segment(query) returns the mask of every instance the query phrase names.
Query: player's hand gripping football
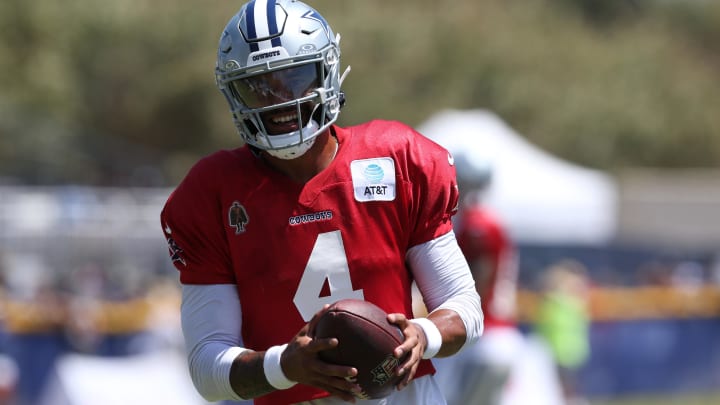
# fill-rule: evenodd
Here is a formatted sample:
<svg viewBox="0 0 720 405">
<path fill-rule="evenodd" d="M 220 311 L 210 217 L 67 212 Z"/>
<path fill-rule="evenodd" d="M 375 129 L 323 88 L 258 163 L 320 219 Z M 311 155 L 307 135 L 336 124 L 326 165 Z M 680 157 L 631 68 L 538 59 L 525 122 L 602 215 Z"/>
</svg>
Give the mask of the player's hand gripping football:
<svg viewBox="0 0 720 405">
<path fill-rule="evenodd" d="M 322 389 L 346 401 L 354 403 L 356 399 L 352 392 L 361 393 L 361 387 L 352 381 L 357 374 L 357 370 L 353 367 L 332 364 L 324 362 L 317 356 L 318 352 L 336 347 L 338 343 L 337 338 L 312 338 L 308 335 L 311 319 L 288 344 L 281 358 L 281 366 L 287 378 L 293 381 Z M 313 319 L 327 309 L 327 305 L 315 314 Z"/>
<path fill-rule="evenodd" d="M 393 313 L 388 315 L 388 321 L 398 326 L 402 331 L 405 337 L 404 342 L 394 350 L 394 356 L 400 360 L 405 353 L 410 353 L 405 362 L 399 365 L 397 373 L 403 377 L 397 385 L 397 389 L 401 390 L 409 384 L 416 372 L 427 344 L 425 335 L 422 329 L 417 325 L 409 321 L 403 313 Z"/>
</svg>

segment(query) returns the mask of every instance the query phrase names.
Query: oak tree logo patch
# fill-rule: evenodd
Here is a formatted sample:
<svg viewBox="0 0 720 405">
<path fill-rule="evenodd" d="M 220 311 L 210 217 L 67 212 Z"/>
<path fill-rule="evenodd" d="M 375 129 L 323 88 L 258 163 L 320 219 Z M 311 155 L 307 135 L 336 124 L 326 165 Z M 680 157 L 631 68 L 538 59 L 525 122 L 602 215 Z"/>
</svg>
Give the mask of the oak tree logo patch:
<svg viewBox="0 0 720 405">
<path fill-rule="evenodd" d="M 249 217 L 246 210 L 244 206 L 239 203 L 238 201 L 234 201 L 230 207 L 228 211 L 228 216 L 229 226 L 235 228 L 235 234 L 237 235 L 245 232 L 247 224 L 249 223 Z"/>
</svg>

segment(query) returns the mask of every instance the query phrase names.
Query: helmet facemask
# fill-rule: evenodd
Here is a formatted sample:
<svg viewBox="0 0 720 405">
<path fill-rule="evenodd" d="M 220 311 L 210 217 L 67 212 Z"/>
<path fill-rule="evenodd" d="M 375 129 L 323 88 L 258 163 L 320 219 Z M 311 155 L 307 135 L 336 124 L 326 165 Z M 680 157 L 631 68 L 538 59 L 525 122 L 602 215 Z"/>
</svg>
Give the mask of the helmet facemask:
<svg viewBox="0 0 720 405">
<path fill-rule="evenodd" d="M 301 64 L 294 64 L 289 67 L 252 74 L 229 82 L 230 91 L 239 110 L 234 116 L 236 125 L 242 134 L 246 134 L 246 141 L 257 148 L 265 150 L 273 156 L 284 159 L 290 159 L 302 155 L 313 145 L 315 138 L 321 131 L 321 126 L 327 122 L 326 116 L 332 116 L 322 97 L 324 86 L 320 82 L 324 74 L 324 64 L 312 61 Z"/>
</svg>

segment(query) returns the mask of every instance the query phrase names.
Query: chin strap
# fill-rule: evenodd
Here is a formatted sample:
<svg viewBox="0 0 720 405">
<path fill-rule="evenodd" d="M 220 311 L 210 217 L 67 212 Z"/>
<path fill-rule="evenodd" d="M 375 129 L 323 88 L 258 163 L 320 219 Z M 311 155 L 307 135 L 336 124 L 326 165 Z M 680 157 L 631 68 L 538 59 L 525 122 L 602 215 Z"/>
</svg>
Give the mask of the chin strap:
<svg viewBox="0 0 720 405">
<path fill-rule="evenodd" d="M 339 79 L 339 85 L 342 86 L 342 84 L 347 76 L 351 70 L 351 66 L 347 66 L 345 70 Z M 339 45 L 341 38 L 341 36 L 338 32 L 336 35 L 335 41 L 337 45 L 337 46 L 339 50 Z"/>
<path fill-rule="evenodd" d="M 341 86 L 349 72 L 351 71 L 351 67 L 349 66 L 347 66 L 347 67 L 339 79 L 339 83 Z"/>
</svg>

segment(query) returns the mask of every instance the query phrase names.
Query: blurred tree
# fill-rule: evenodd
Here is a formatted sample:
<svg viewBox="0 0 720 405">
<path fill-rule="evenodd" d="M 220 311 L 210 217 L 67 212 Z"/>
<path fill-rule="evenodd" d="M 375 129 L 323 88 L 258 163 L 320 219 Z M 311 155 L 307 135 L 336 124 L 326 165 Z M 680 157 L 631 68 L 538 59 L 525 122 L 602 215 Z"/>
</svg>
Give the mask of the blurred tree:
<svg viewBox="0 0 720 405">
<path fill-rule="evenodd" d="M 345 126 L 374 118 L 398 119 L 416 125 L 443 108 L 487 108 L 495 111 L 533 142 L 560 156 L 588 166 L 611 170 L 629 166 L 720 167 L 720 81 L 716 80 L 720 59 L 720 5 L 716 2 L 617 2 L 527 0 L 522 2 L 461 0 L 452 4 L 426 0 L 342 2 L 327 0 L 308 0 L 326 16 L 336 31 L 342 34 L 343 63 L 354 67 L 345 84 L 349 102 L 339 122 Z M 225 102 L 215 87 L 213 73 L 217 41 L 224 25 L 241 4 L 212 0 L 202 3 L 128 0 L 100 3 L 88 0 L 48 1 L 4 0 L 0 5 L 0 164 L 0 176 L 12 181 L 42 184 L 69 183 L 131 185 L 172 185 L 184 174 L 192 160 L 215 149 L 239 145 Z"/>
<path fill-rule="evenodd" d="M 614 1 L 598 0 L 562 0 L 563 6 L 571 11 L 576 11 L 589 21 L 600 26 L 614 23 L 620 19 L 635 16 L 644 9 L 647 1 L 643 0 L 618 0 Z"/>
<path fill-rule="evenodd" d="M 164 166 L 173 154 L 208 152 L 214 148 L 214 116 L 209 108 L 225 108 L 213 94 L 214 49 L 219 29 L 209 13 L 195 14 L 192 6 L 166 1 L 155 2 L 151 5 L 135 0 L 123 0 L 109 4 L 79 0 L 57 3 L 48 1 L 28 2 L 9 0 L 0 7 L 2 26 L 7 27 L 0 50 L 3 73 L 0 82 L 5 90 L 0 101 L 4 107 L 0 131 L 7 133 L 0 146 L 4 174 L 34 183 L 73 182 L 100 184 L 158 185 L 167 182 Z M 158 176 L 145 176 L 148 167 L 155 167 Z"/>
</svg>

